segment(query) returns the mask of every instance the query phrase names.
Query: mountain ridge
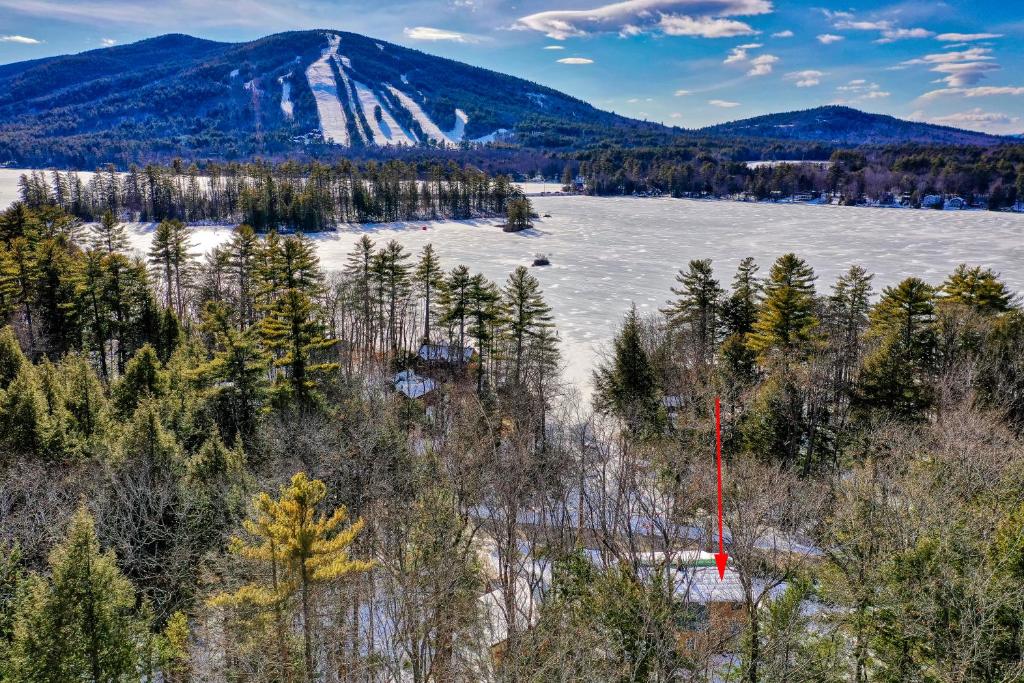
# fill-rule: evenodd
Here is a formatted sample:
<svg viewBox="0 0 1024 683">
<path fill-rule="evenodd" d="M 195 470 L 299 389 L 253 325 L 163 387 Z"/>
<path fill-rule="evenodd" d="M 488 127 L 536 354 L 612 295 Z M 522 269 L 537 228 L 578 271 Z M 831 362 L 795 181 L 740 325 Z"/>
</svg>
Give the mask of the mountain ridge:
<svg viewBox="0 0 1024 683">
<path fill-rule="evenodd" d="M 176 157 L 242 160 L 255 157 L 328 156 L 344 153 L 377 154 L 409 147 L 454 149 L 475 143 L 496 142 L 527 149 L 570 150 L 602 145 L 655 146 L 705 138 L 728 140 L 782 140 L 852 145 L 910 141 L 986 145 L 999 144 L 1004 138 L 836 107 L 773 114 L 691 130 L 633 119 L 599 109 L 582 100 L 540 84 L 351 32 L 320 29 L 279 33 L 243 43 L 225 43 L 182 34 L 165 34 L 133 43 L 0 66 L 0 163 L 66 166 L 86 166 L 108 161 L 117 164 Z"/>
</svg>

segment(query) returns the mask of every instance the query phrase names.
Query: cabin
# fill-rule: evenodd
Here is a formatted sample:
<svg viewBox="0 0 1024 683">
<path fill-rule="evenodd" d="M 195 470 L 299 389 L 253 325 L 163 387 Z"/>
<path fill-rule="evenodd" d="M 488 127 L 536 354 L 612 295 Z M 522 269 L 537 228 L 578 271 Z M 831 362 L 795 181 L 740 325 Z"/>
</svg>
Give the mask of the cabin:
<svg viewBox="0 0 1024 683">
<path fill-rule="evenodd" d="M 421 359 L 429 363 L 460 364 L 466 364 L 471 360 L 475 350 L 469 346 L 465 347 L 451 346 L 447 344 L 438 344 L 426 343 L 421 345 L 417 355 Z"/>
<path fill-rule="evenodd" d="M 418 375 L 413 370 L 405 370 L 395 375 L 392 380 L 395 390 L 404 395 L 410 399 L 418 399 L 428 395 L 436 389 L 437 385 L 435 381 L 429 378 Z"/>
</svg>

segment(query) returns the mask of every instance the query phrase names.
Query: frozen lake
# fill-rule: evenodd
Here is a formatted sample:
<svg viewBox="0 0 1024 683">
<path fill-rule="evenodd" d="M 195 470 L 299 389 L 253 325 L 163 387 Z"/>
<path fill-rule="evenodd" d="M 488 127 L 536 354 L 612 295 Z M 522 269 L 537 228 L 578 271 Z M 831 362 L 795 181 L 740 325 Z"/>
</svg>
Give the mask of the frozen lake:
<svg viewBox="0 0 1024 683">
<path fill-rule="evenodd" d="M 754 256 L 765 274 L 774 258 L 790 250 L 806 258 L 817 271 L 819 291 L 826 291 L 838 274 L 857 262 L 875 274 L 876 291 L 909 275 L 918 275 L 937 285 L 960 262 L 990 267 L 1000 272 L 1014 290 L 1024 290 L 1024 215 L 976 211 L 945 212 L 920 210 L 658 199 L 533 196 L 536 212 L 547 215 L 531 230 L 510 235 L 495 227 L 496 221 L 415 223 L 352 227 L 314 237 L 325 269 L 341 268 L 355 241 L 365 232 L 380 245 L 394 238 L 415 253 L 431 241 L 447 267 L 462 263 L 502 284 L 517 264 L 529 265 L 536 253 L 549 254 L 552 266 L 531 269 L 541 281 L 546 298 L 554 309 L 570 379 L 586 385 L 597 352 L 607 345 L 621 318 L 634 301 L 641 312 L 654 312 L 668 300 L 676 272 L 694 258 L 711 258 L 722 285 L 727 286 L 741 257 Z M 196 251 L 204 251 L 228 238 L 230 228 L 195 227 Z M 134 248 L 147 249 L 153 226 L 134 225 L 130 231 Z M 15 198 L 16 172 L 0 171 L 0 175 L 14 174 L 15 183 L 0 176 L 0 206 Z"/>
</svg>

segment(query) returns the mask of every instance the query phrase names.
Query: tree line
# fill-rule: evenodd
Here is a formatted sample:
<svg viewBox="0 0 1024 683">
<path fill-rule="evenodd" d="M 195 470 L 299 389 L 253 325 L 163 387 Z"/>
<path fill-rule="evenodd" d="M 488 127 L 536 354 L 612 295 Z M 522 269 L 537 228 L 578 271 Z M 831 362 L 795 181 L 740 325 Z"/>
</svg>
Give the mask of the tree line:
<svg viewBox="0 0 1024 683">
<path fill-rule="evenodd" d="M 750 167 L 738 158 L 716 153 L 710 150 L 661 148 L 628 150 L 618 149 L 578 153 L 570 165 L 586 178 L 586 192 L 597 195 L 629 194 L 654 190 L 677 197 L 706 194 L 722 197 L 744 192 L 763 200 L 777 192 L 787 197 L 797 193 L 835 193 L 852 203 L 867 197 L 875 199 L 906 194 L 917 206 L 927 194 L 958 195 L 970 201 L 985 197 L 988 208 L 995 210 L 1010 206 L 1024 198 L 1024 148 L 1008 145 L 987 149 L 964 147 L 926 147 L 913 145 L 903 147 L 838 149 L 831 152 L 830 162 L 788 163 Z"/>
<path fill-rule="evenodd" d="M 18 204 L 0 215 L 0 562 L 0 681 L 427 681 L 672 680 L 812 681 L 1011 680 L 1021 675 L 1022 572 L 1024 312 L 996 272 L 964 264 L 938 284 L 911 277 L 876 291 L 869 271 L 853 266 L 826 290 L 800 256 L 784 254 L 764 273 L 748 258 L 724 285 L 708 260 L 690 262 L 658 315 L 628 314 L 595 371 L 592 401 L 560 382 L 557 328 L 534 275 L 520 267 L 501 286 L 462 266 L 444 267 L 432 246 L 413 256 L 399 244 L 359 239 L 338 271 L 326 272 L 308 238 L 240 227 L 216 250 L 197 256 L 182 222 L 161 221 L 145 256 L 131 255 L 114 212 L 87 228 L 57 207 Z M 730 612 L 701 597 L 700 570 L 681 559 L 714 543 L 713 405 L 722 402 Z M 392 375 L 406 369 L 432 377 L 438 387 L 423 399 L 409 400 L 392 388 Z M 422 344 L 474 351 L 424 359 L 416 354 Z"/>
<path fill-rule="evenodd" d="M 203 169 L 177 161 L 170 165 L 129 166 L 127 173 L 119 173 L 112 164 L 96 171 L 87 181 L 74 171 L 31 172 L 20 177 L 19 186 L 22 201 L 31 208 L 54 206 L 82 220 L 99 220 L 108 210 L 121 220 L 244 223 L 262 232 L 275 228 L 311 232 L 333 229 L 337 224 L 439 219 L 467 219 L 473 217 L 503 215 L 509 202 L 522 194 L 505 175 L 490 176 L 470 167 L 435 163 L 422 167 L 397 161 L 359 165 L 346 161 L 330 166 L 314 163 L 307 166 L 295 163 L 207 164 Z"/>
</svg>

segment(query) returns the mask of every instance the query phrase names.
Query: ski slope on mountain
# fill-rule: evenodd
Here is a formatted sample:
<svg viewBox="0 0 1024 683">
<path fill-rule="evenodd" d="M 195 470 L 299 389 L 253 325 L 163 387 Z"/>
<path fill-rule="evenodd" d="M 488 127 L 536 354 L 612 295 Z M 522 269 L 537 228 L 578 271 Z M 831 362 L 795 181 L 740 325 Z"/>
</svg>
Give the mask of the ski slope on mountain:
<svg viewBox="0 0 1024 683">
<path fill-rule="evenodd" d="M 345 146 L 350 146 L 351 141 L 347 125 L 348 120 L 338 95 L 338 86 L 333 73 L 331 62 L 336 55 L 340 41 L 340 36 L 331 35 L 321 58 L 312 63 L 306 70 L 307 81 L 315 99 L 318 117 L 324 140 Z"/>
</svg>

